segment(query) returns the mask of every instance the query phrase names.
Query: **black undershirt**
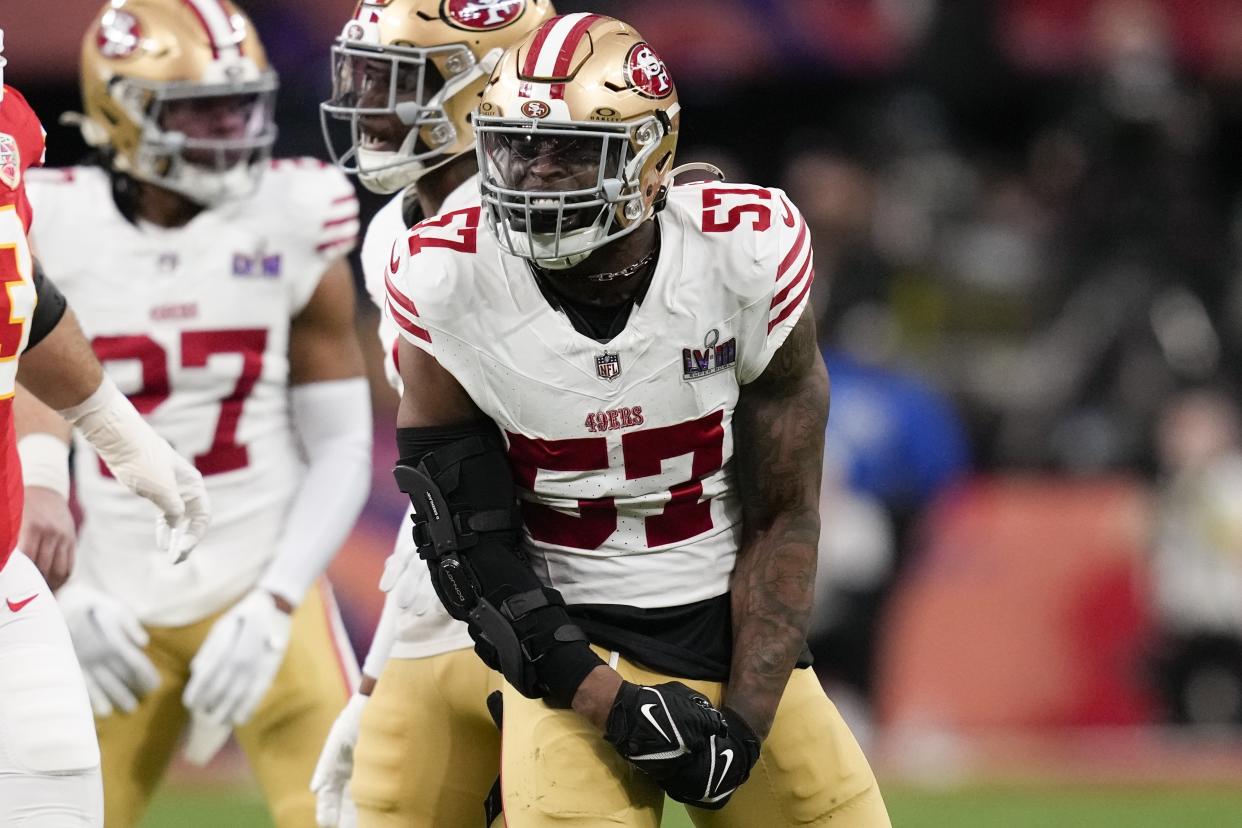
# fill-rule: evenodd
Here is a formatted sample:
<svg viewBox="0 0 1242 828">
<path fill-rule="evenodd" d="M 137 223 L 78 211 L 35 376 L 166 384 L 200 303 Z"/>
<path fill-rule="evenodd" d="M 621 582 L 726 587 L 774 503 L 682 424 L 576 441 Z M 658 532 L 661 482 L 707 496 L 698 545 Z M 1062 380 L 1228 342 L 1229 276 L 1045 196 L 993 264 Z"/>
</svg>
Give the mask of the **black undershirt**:
<svg viewBox="0 0 1242 828">
<path fill-rule="evenodd" d="M 634 307 L 641 304 L 649 288 L 659 260 L 660 250 L 660 238 L 657 233 L 655 252 L 647 272 L 630 297 L 617 305 L 601 306 L 577 302 L 561 293 L 542 268 L 532 265 L 531 269 L 537 284 L 546 301 L 554 308 L 563 312 L 578 332 L 602 343 L 608 343 L 623 331 Z"/>
<path fill-rule="evenodd" d="M 679 678 L 722 682 L 728 680 L 732 655 L 732 627 L 730 595 L 726 594 L 687 605 L 660 608 L 644 609 L 622 605 L 580 604 L 567 607 L 570 616 L 583 630 L 592 644 L 619 652 L 627 658 L 656 672 Z M 795 667 L 804 668 L 813 664 L 809 647 L 804 643 Z"/>
</svg>

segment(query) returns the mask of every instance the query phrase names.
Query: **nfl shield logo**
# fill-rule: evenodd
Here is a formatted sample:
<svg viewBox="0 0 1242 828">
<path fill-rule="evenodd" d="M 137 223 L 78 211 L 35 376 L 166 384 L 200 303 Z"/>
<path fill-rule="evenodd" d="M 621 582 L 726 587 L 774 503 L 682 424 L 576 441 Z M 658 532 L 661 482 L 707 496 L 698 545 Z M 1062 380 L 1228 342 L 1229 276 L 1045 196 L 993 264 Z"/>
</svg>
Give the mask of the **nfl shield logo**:
<svg viewBox="0 0 1242 828">
<path fill-rule="evenodd" d="M 20 181 L 21 168 L 20 163 L 20 156 L 16 140 L 8 134 L 0 133 L 0 180 L 11 189 L 16 189 Z"/>
<path fill-rule="evenodd" d="M 603 354 L 595 357 L 598 377 L 607 381 L 611 381 L 617 378 L 621 372 L 618 353 L 609 353 L 605 351 Z"/>
</svg>

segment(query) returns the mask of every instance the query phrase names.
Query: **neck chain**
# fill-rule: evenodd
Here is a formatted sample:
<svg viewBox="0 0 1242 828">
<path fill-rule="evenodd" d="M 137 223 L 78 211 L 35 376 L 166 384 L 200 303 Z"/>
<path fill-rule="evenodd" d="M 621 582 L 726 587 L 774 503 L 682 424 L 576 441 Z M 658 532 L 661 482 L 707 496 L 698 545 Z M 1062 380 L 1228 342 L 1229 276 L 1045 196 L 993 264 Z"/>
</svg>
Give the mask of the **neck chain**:
<svg viewBox="0 0 1242 828">
<path fill-rule="evenodd" d="M 648 266 L 655 257 L 658 251 L 658 245 L 655 245 L 644 257 L 632 264 L 617 271 L 592 274 L 584 276 L 588 280 L 594 282 L 610 282 L 630 276 Z"/>
</svg>

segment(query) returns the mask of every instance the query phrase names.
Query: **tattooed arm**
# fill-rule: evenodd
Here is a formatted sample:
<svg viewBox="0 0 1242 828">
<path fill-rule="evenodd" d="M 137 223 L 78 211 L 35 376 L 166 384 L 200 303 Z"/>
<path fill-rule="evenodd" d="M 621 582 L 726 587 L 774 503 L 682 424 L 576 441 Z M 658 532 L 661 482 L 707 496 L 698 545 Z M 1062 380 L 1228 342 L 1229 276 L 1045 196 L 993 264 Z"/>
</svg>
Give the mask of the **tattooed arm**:
<svg viewBox="0 0 1242 828">
<path fill-rule="evenodd" d="M 756 381 L 742 387 L 734 418 L 735 456 L 743 514 L 743 537 L 731 581 L 733 651 L 726 703 L 762 737 L 767 736 L 786 683 L 804 645 L 813 600 L 819 529 L 819 495 L 829 396 L 828 374 L 818 349 L 813 318 L 806 312 Z"/>
</svg>

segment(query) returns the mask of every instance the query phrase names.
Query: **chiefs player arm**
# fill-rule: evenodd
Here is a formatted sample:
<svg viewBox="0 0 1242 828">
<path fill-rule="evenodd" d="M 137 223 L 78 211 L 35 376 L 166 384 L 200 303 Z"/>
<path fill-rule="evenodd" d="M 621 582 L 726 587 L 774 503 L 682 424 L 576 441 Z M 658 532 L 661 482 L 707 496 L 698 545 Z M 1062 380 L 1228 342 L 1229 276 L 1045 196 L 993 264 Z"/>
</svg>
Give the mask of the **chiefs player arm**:
<svg viewBox="0 0 1242 828">
<path fill-rule="evenodd" d="M 818 507 L 829 396 L 828 372 L 818 348 L 813 316 L 805 312 L 758 379 L 742 387 L 734 418 L 735 457 L 743 514 L 743 537 L 732 577 L 733 654 L 726 703 L 763 738 L 770 729 L 781 695 L 804 644 L 813 600 L 820 523 Z"/>
</svg>

